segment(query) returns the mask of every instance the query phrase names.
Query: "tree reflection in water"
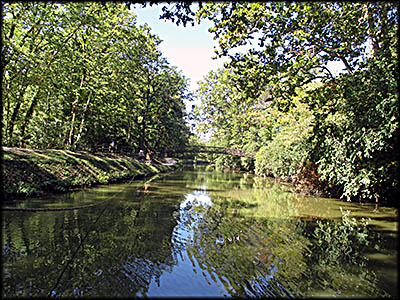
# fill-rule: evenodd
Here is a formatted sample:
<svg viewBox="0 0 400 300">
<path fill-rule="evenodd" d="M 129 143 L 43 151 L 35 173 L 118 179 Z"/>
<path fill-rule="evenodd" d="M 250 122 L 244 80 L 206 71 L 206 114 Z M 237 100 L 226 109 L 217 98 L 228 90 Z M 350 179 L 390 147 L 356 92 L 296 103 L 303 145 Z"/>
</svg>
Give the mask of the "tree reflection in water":
<svg viewBox="0 0 400 300">
<path fill-rule="evenodd" d="M 67 269 L 60 283 L 51 295 L 58 296 L 97 296 L 112 295 L 125 297 L 140 294 L 145 295 L 151 280 L 158 280 L 163 271 L 170 270 L 176 261 L 180 246 L 171 242 L 171 234 L 177 223 L 171 216 L 176 209 L 175 200 L 159 201 L 151 195 L 145 195 L 132 188 L 119 198 L 136 200 L 131 202 L 117 202 L 110 206 L 95 227 L 90 228 L 97 216 L 97 208 L 88 210 L 33 213 L 8 213 L 3 215 L 3 228 L 6 228 L 3 240 L 3 272 L 5 276 L 3 282 L 5 296 L 46 296 L 52 289 L 60 273 L 80 243 L 82 234 L 90 230 L 88 237 Z"/>
<path fill-rule="evenodd" d="M 220 280 L 230 295 L 255 297 L 272 296 L 277 297 L 332 296 L 348 295 L 353 296 L 391 296 L 388 292 L 380 290 L 376 274 L 369 266 L 369 260 L 365 254 L 371 252 L 380 244 L 385 244 L 378 234 L 361 222 L 348 218 L 345 213 L 342 219 L 320 221 L 316 218 L 287 217 L 298 213 L 300 207 L 306 204 L 303 197 L 283 192 L 281 187 L 271 185 L 258 189 L 256 181 L 250 192 L 238 193 L 233 197 L 229 181 L 225 181 L 226 191 L 210 192 L 212 205 L 195 205 L 183 211 L 183 223 L 189 228 L 185 231 L 192 233 L 191 242 L 186 250 L 192 260 L 196 260 L 201 269 L 207 272 L 214 281 Z M 316 224 L 327 224 L 326 230 L 333 233 L 328 242 L 321 242 L 326 237 L 316 230 Z M 347 249 L 343 251 L 345 242 Z"/>
<path fill-rule="evenodd" d="M 388 264 L 374 265 L 368 257 L 375 255 L 397 255 L 397 235 L 383 238 L 374 233 L 373 228 L 348 221 L 346 227 L 337 204 L 327 199 L 319 199 L 290 193 L 285 185 L 275 183 L 271 180 L 249 176 L 245 178 L 239 173 L 200 168 L 159 177 L 153 181 L 137 182 L 128 186 L 108 207 L 97 223 L 95 223 L 100 207 L 94 207 L 86 210 L 31 213 L 3 212 L 3 293 L 4 297 L 27 296 L 46 296 L 53 288 L 57 279 L 80 244 L 76 257 L 71 261 L 52 295 L 58 297 L 84 296 L 89 297 L 122 297 L 164 295 L 205 295 L 207 289 L 213 295 L 264 297 L 353 296 L 394 296 L 393 287 L 386 287 L 377 275 L 389 270 Z M 103 200 L 119 187 L 107 186 L 69 195 L 71 202 Z M 356 238 L 355 233 L 367 235 L 365 239 Z M 374 247 L 380 245 L 379 251 Z"/>
</svg>

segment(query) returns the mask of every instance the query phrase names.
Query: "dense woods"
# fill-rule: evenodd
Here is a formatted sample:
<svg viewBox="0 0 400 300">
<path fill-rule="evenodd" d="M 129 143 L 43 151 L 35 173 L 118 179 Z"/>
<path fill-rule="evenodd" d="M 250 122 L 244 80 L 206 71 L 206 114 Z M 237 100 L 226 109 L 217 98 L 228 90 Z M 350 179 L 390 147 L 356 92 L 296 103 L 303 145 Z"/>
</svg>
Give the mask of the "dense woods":
<svg viewBox="0 0 400 300">
<path fill-rule="evenodd" d="M 95 150 L 113 142 L 117 148 L 136 152 L 140 149 L 159 151 L 185 143 L 189 133 L 185 121 L 185 109 L 183 98 L 190 99 L 185 77 L 163 57 L 158 48 L 161 41 L 146 25 L 142 26 L 136 25 L 136 18 L 127 4 L 110 2 L 21 2 L 4 3 L 2 15 L 2 142 L 3 146 L 23 147 L 39 149 L 51 148 L 77 150 Z"/>
<path fill-rule="evenodd" d="M 212 133 L 212 142 L 227 147 L 240 148 L 258 152 L 254 167 L 257 173 L 277 176 L 297 182 L 299 189 L 349 200 L 381 202 L 394 201 L 398 195 L 398 145 L 399 119 L 397 83 L 398 79 L 398 6 L 390 2 L 292 2 L 241 3 L 220 2 L 195 5 L 180 3 L 165 8 L 162 17 L 185 25 L 207 19 L 214 23 L 210 31 L 218 42 L 215 56 L 231 58 L 224 69 L 210 72 L 201 82 L 197 95 L 202 104 L 195 110 L 199 131 Z M 233 166 L 251 168 L 251 162 L 246 158 L 219 157 L 217 163 Z M 332 68 L 331 62 L 340 62 L 342 70 L 336 73 Z"/>
<path fill-rule="evenodd" d="M 322 298 L 355 297 L 398 298 L 398 205 L 399 200 L 398 5 L 393 2 L 295 2 L 138 2 L 2 1 L 1 45 L 2 99 L 1 105 L 2 213 L 2 268 L 4 297 L 66 297 L 259 297 Z M 135 8 L 159 4 L 162 19 L 176 23 L 177 28 L 206 21 L 216 43 L 215 56 L 226 59 L 223 67 L 210 71 L 200 80 L 196 91 L 188 91 L 188 80 L 177 67 L 171 65 L 161 51 L 162 41 L 147 24 L 138 25 L 138 15 L 151 23 L 152 13 Z M 187 54 L 200 62 L 197 50 Z"/>
<path fill-rule="evenodd" d="M 259 2 L 255 3 L 219 2 L 201 3 L 177 2 L 163 7 L 161 18 L 186 26 L 207 19 L 214 23 L 210 30 L 217 42 L 216 56 L 230 58 L 224 68 L 209 72 L 200 83 L 196 96 L 200 103 L 188 117 L 195 121 L 197 132 L 211 134 L 211 145 L 242 149 L 257 153 L 256 159 L 219 155 L 216 164 L 255 170 L 256 174 L 271 175 L 295 182 L 299 190 L 348 200 L 390 202 L 398 197 L 398 134 L 399 130 L 398 87 L 398 8 L 393 2 L 292 2 Z M 137 26 L 135 14 L 128 9 L 133 2 L 124 3 L 100 2 L 63 3 L 45 2 L 13 2 L 4 4 L 2 19 L 2 141 L 3 145 L 41 149 L 50 148 L 77 150 L 91 150 L 114 143 L 118 149 L 128 149 L 133 152 L 144 149 L 160 152 L 176 149 L 188 143 L 190 134 L 183 99 L 191 100 L 186 78 L 162 56 L 158 48 L 161 41 L 147 26 Z M 340 63 L 342 69 L 335 73 L 331 63 Z"/>
</svg>

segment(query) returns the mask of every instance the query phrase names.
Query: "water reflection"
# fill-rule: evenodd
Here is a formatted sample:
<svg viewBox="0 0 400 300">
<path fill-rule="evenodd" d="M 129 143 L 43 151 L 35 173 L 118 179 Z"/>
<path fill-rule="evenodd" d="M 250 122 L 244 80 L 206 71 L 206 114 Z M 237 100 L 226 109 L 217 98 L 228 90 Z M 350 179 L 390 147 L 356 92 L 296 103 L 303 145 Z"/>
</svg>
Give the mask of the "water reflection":
<svg viewBox="0 0 400 300">
<path fill-rule="evenodd" d="M 32 207 L 54 205 L 68 199 L 72 205 L 102 201 L 123 187 L 123 191 L 111 201 L 92 208 L 81 210 L 33 213 L 29 212 L 3 212 L 2 224 L 3 228 L 3 292 L 6 297 L 51 295 L 60 297 L 83 296 L 91 297 L 174 296 L 276 296 L 284 297 L 361 296 L 369 297 L 397 296 L 397 228 L 397 216 L 390 208 L 381 208 L 378 212 L 369 206 L 305 196 L 291 193 L 289 185 L 278 184 L 271 180 L 223 170 L 207 170 L 202 167 L 194 170 L 181 171 L 126 185 L 103 186 L 53 199 L 32 199 L 23 204 Z M 361 221 L 362 216 L 371 218 L 369 226 L 364 226 Z"/>
</svg>

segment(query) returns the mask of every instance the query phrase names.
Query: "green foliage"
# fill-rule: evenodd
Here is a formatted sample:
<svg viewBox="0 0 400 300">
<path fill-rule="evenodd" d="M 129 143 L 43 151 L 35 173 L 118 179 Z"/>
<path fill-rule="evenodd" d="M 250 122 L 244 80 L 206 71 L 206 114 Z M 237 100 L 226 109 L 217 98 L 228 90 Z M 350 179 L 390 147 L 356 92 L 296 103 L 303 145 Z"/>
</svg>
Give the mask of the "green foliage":
<svg viewBox="0 0 400 300">
<path fill-rule="evenodd" d="M 308 150 L 308 146 L 306 142 L 312 129 L 311 124 L 313 117 L 305 105 L 299 102 L 290 112 L 284 115 L 275 113 L 276 117 L 276 122 L 275 129 L 277 132 L 273 139 L 269 141 L 257 152 L 255 166 L 255 172 L 258 174 L 264 174 L 286 178 L 291 178 L 297 174 L 307 159 Z"/>
<path fill-rule="evenodd" d="M 160 39 L 151 33 L 150 28 L 136 25 L 136 16 L 122 3 L 100 3 L 92 2 L 70 3 L 30 3 L 15 2 L 4 4 L 2 19 L 2 71 L 3 118 L 2 129 L 3 145 L 36 148 L 45 148 L 97 150 L 98 146 L 109 145 L 113 140 L 119 149 L 124 148 L 135 152 L 140 148 L 156 151 L 187 141 L 189 131 L 186 125 L 183 98 L 189 99 L 186 79 L 175 68 L 170 66 L 159 50 Z"/>
<path fill-rule="evenodd" d="M 304 85 L 318 78 L 322 79 L 333 78 L 326 64 L 331 61 L 342 61 L 346 69 L 350 73 L 359 68 L 367 47 L 366 40 L 370 39 L 377 54 L 391 45 L 388 39 L 397 23 L 397 8 L 393 3 L 385 2 L 378 3 L 290 2 L 261 2 L 257 3 L 247 2 L 234 3 L 222 2 L 210 2 L 196 7 L 176 5 L 174 10 L 164 7 L 165 14 L 161 17 L 174 20 L 194 16 L 199 21 L 206 19 L 211 20 L 214 26 L 210 29 L 218 43 L 218 47 L 215 51 L 218 57 L 225 56 L 230 58 L 229 65 L 236 77 L 236 81 L 242 93 L 246 94 L 249 99 L 256 99 L 268 87 L 272 90 L 275 98 L 280 98 L 279 105 L 283 110 L 293 105 L 288 98 L 296 94 L 296 88 Z M 251 46 L 248 51 L 243 51 L 243 45 Z"/>
<path fill-rule="evenodd" d="M 278 138 L 271 142 L 267 143 L 267 145 L 261 148 L 256 157 L 257 158 L 255 172 L 258 174 L 264 174 L 282 178 L 289 178 L 295 174 L 302 162 L 302 156 L 297 152 L 295 148 L 288 148 L 285 142 Z"/>
<path fill-rule="evenodd" d="M 215 163 L 217 167 L 227 167 L 235 169 L 241 169 L 242 167 L 241 161 L 240 158 L 234 156 L 226 155 L 222 155 L 224 154 L 220 155 L 217 155 L 216 160 L 215 158 Z"/>
<path fill-rule="evenodd" d="M 97 177 L 98 182 L 102 184 L 107 183 L 109 181 L 110 177 L 110 176 L 105 173 L 103 174 L 99 174 Z"/>
<path fill-rule="evenodd" d="M 348 200 L 355 199 L 380 202 L 394 200 L 398 195 L 398 152 L 399 116 L 397 86 L 395 79 L 397 77 L 394 65 L 382 63 L 378 64 L 371 62 L 365 70 L 342 76 L 333 83 L 329 83 L 312 95 L 318 108 L 315 112 L 315 118 L 319 121 L 314 124 L 313 149 L 310 153 L 311 159 L 316 162 L 321 178 L 339 187 L 342 192 L 338 195 Z M 331 89 L 340 90 L 332 95 Z M 332 102 L 330 106 L 324 104 Z"/>
<path fill-rule="evenodd" d="M 237 86 L 234 80 L 234 76 L 231 69 L 220 69 L 215 72 L 213 71 L 209 72 L 201 82 L 196 94 L 201 103 L 194 111 L 196 126 L 196 131 L 203 134 L 213 134 L 210 143 L 220 146 L 236 149 L 241 149 L 253 152 L 257 151 L 264 141 L 270 139 L 272 132 L 272 124 L 264 116 L 265 112 L 268 108 L 268 104 L 265 100 L 265 97 L 260 97 L 253 101 L 249 102 Z M 224 155 L 219 155 L 216 161 L 217 165 L 245 169 L 254 169 L 254 160 L 246 158 L 240 158 L 228 157 Z"/>
<path fill-rule="evenodd" d="M 398 87 L 398 7 L 391 2 L 366 3 L 306 2 L 272 2 L 248 3 L 210 2 L 196 7 L 176 5 L 174 10 L 166 8 L 163 17 L 175 21 L 185 15 L 188 21 L 193 18 L 211 20 L 214 26 L 210 29 L 218 43 L 216 54 L 230 59 L 223 70 L 209 73 L 201 84 L 198 94 L 202 104 L 196 112 L 200 120 L 198 130 L 212 132 L 214 144 L 242 148 L 249 147 L 259 151 L 255 165 L 256 172 L 284 177 L 294 177 L 296 182 L 309 185 L 311 189 L 323 189 L 323 193 L 349 200 L 384 202 L 394 202 L 398 198 L 399 136 Z M 299 130 L 289 123 L 279 124 L 286 117 L 294 117 L 292 109 L 298 107 L 299 100 L 306 104 L 306 109 L 299 114 L 305 127 Z M 341 62 L 344 69 L 336 74 L 330 71 L 330 62 Z M 306 121 L 311 111 L 313 118 L 312 124 Z M 278 108 L 282 115 L 272 113 L 274 108 Z"/>
<path fill-rule="evenodd" d="M 314 230 L 313 236 L 316 240 L 317 244 L 325 252 L 321 255 L 320 264 L 340 264 L 345 261 L 355 263 L 359 261 L 359 253 L 362 252 L 364 247 L 370 246 L 372 239 L 371 233 L 367 226 L 369 221 L 363 218 L 359 222 L 354 218 L 349 217 L 350 211 L 344 211 L 341 207 L 342 217 L 340 221 L 329 221 L 327 222 L 317 221 L 317 226 Z M 377 250 L 379 250 L 378 242 L 375 240 Z"/>
<path fill-rule="evenodd" d="M 61 191 L 66 191 L 73 187 L 91 186 L 97 184 L 101 184 L 118 181 L 126 179 L 130 179 L 139 175 L 145 175 L 157 173 L 174 169 L 174 167 L 161 165 L 151 165 L 138 163 L 135 159 L 130 156 L 119 155 L 101 156 L 96 155 L 85 152 L 77 152 L 58 150 L 42 150 L 3 148 L 5 155 L 2 180 L 2 184 L 4 188 L 4 194 L 6 198 L 18 196 L 33 196 L 44 192 Z"/>
</svg>

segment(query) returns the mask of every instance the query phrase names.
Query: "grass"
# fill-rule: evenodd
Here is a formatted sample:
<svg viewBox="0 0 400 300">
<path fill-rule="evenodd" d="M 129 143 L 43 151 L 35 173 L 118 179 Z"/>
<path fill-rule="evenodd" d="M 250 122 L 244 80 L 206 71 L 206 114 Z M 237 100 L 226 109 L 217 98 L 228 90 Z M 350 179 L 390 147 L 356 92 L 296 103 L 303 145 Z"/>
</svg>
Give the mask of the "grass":
<svg viewBox="0 0 400 300">
<path fill-rule="evenodd" d="M 2 181 L 3 193 L 5 199 L 9 199 L 34 196 L 45 193 L 70 191 L 72 189 L 87 187 L 99 184 L 111 183 L 173 170 L 178 166 L 168 166 L 161 164 L 150 164 L 142 163 L 130 156 L 107 153 L 102 153 L 76 152 L 65 150 L 40 150 L 2 147 L 3 160 L 2 161 Z"/>
</svg>

